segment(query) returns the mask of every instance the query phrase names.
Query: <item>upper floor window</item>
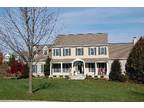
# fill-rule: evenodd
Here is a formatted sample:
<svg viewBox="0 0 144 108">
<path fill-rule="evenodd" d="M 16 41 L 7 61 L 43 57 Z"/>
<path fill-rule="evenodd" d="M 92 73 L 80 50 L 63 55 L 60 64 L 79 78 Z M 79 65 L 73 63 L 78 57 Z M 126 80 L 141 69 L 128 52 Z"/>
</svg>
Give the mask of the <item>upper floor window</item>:
<svg viewBox="0 0 144 108">
<path fill-rule="evenodd" d="M 107 50 L 106 47 L 99 47 L 98 54 L 101 55 L 106 55 L 107 54 Z"/>
<path fill-rule="evenodd" d="M 46 55 L 48 54 L 48 51 L 47 50 L 43 50 L 43 54 Z"/>
<path fill-rule="evenodd" d="M 61 56 L 61 48 L 56 48 L 54 49 L 53 50 L 53 56 Z"/>
<path fill-rule="evenodd" d="M 96 48 L 88 48 L 88 55 L 96 55 Z"/>
<path fill-rule="evenodd" d="M 63 56 L 70 56 L 71 54 L 71 49 L 69 48 L 64 48 L 63 51 Z"/>
<path fill-rule="evenodd" d="M 36 55 L 37 53 L 36 49 L 35 51 L 34 49 L 33 54 Z"/>
<path fill-rule="evenodd" d="M 76 48 L 76 56 L 80 56 L 84 55 L 84 53 L 83 48 Z"/>
</svg>

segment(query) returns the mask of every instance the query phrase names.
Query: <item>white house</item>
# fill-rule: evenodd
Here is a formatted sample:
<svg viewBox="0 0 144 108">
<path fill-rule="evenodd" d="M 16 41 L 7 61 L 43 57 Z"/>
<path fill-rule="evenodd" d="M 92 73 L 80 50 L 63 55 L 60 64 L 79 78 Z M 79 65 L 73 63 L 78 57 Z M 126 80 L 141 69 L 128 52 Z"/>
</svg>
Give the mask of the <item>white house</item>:
<svg viewBox="0 0 144 108">
<path fill-rule="evenodd" d="M 47 59 L 48 54 L 52 59 L 50 67 L 50 77 L 68 76 L 72 79 L 83 79 L 87 76 L 86 75 L 94 77 L 95 76 L 101 77 L 102 76 L 108 78 L 109 72 L 110 74 L 111 64 L 115 59 L 119 59 L 121 63 L 122 68 L 122 72 L 125 72 L 125 65 L 128 55 L 133 47 L 133 43 L 108 43 L 108 35 L 105 33 L 99 33 L 95 34 L 90 33 L 86 34 L 79 34 L 73 35 L 75 34 L 63 35 L 59 35 L 51 46 L 39 46 L 42 48 L 35 47 L 37 53 L 36 54 L 37 59 L 39 59 L 38 63 L 33 64 L 34 69 L 32 70 L 34 70 L 33 74 L 36 75 L 44 75 L 43 69 L 44 67 L 46 57 Z M 41 49 L 41 51 L 37 50 Z"/>
</svg>

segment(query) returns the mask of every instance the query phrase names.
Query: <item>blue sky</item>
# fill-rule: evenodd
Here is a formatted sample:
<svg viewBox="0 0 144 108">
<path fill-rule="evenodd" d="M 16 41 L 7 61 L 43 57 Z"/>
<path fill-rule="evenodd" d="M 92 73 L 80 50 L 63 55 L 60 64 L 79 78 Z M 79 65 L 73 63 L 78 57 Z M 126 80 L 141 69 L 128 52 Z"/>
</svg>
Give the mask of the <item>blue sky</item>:
<svg viewBox="0 0 144 108">
<path fill-rule="evenodd" d="M 141 36 L 144 35 L 144 8 L 77 8 L 73 7 L 75 8 L 59 8 L 59 18 L 57 26 L 58 26 L 57 34 L 69 34 L 88 33 L 97 33 L 101 32 L 108 33 L 109 41 L 110 42 L 131 42 L 133 37 Z M 4 14 L 3 13 L 3 8 L 0 8 L 0 15 Z"/>
<path fill-rule="evenodd" d="M 133 37 L 141 36 L 144 35 L 144 8 L 60 8 L 59 24 L 61 28 L 60 29 L 60 34 L 66 34 L 88 33 L 96 33 L 101 32 L 108 33 L 109 38 L 109 42 L 131 42 Z"/>
</svg>

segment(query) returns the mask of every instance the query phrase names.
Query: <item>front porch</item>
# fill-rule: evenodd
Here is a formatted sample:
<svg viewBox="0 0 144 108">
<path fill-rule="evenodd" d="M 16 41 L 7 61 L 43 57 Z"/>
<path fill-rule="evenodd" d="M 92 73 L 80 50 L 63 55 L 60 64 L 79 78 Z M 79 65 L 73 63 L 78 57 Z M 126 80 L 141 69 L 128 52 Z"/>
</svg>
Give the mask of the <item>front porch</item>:
<svg viewBox="0 0 144 108">
<path fill-rule="evenodd" d="M 108 63 L 107 61 L 103 61 L 89 62 L 79 59 L 75 59 L 77 60 L 74 60 L 70 62 L 52 62 L 50 66 L 50 75 L 53 76 L 59 77 L 60 76 L 70 76 L 68 77 L 77 76 L 83 76 L 85 79 L 86 75 L 94 77 L 95 76 L 101 77 L 100 76 L 108 77 L 109 72 L 108 71 Z"/>
</svg>

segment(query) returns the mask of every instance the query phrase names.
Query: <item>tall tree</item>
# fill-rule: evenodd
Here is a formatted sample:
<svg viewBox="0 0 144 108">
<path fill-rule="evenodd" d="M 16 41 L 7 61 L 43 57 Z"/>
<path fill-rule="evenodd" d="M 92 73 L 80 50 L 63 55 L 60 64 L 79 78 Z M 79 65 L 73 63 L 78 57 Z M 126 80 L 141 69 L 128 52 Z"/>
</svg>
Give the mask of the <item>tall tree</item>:
<svg viewBox="0 0 144 108">
<path fill-rule="evenodd" d="M 33 51 L 33 46 L 40 44 L 45 44 L 49 42 L 53 37 L 55 32 L 54 32 L 57 20 L 57 9 L 53 8 L 39 8 L 33 7 L 27 8 L 29 7 L 25 7 L 21 8 L 6 8 L 6 14 L 1 17 L 0 20 L 0 42 L 3 47 L 8 48 L 14 52 L 20 57 L 28 64 L 29 68 L 29 94 L 32 94 L 32 63 L 35 61 Z M 23 51 L 27 51 L 28 54 L 26 56 L 23 52 Z"/>
<path fill-rule="evenodd" d="M 134 46 L 130 54 L 129 55 L 126 65 L 126 70 L 128 75 L 131 80 L 143 81 L 144 83 L 144 37 L 141 37 L 138 41 Z"/>
</svg>

